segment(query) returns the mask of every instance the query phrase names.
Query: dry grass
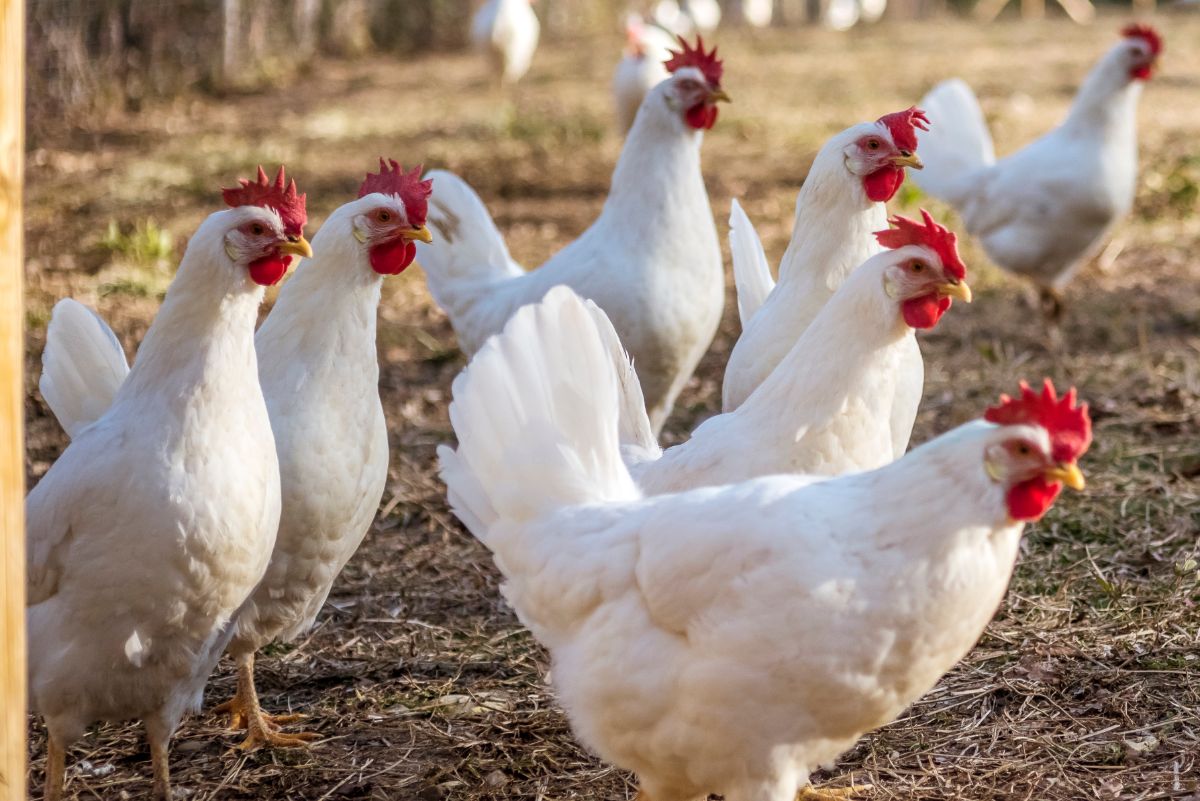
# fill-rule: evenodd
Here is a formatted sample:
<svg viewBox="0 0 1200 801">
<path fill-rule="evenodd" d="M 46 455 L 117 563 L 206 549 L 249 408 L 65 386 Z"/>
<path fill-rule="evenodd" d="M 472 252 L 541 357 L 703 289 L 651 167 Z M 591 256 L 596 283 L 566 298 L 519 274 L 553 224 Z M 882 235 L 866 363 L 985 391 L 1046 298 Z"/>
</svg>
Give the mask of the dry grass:
<svg viewBox="0 0 1200 801">
<path fill-rule="evenodd" d="M 1200 274 L 1195 133 L 1199 127 L 1200 19 L 1178 15 L 1169 20 L 1166 70 L 1147 90 L 1141 109 L 1143 179 L 1135 216 L 1119 230 L 1126 247 L 1108 275 L 1091 270 L 1072 287 L 1064 348 L 1051 349 L 1020 285 L 971 257 L 978 302 L 955 310 L 924 343 L 929 374 L 915 442 L 965 420 L 1022 376 L 1076 383 L 1095 409 L 1096 444 L 1085 460 L 1089 491 L 1065 499 L 1030 534 L 1007 601 L 976 650 L 902 720 L 863 739 L 828 778 L 873 782 L 872 799 L 1200 799 L 1200 578 L 1196 563 L 1200 515 Z M 179 732 L 172 757 L 178 793 L 192 799 L 626 798 L 631 781 L 579 750 L 544 682 L 545 656 L 499 600 L 491 560 L 449 514 L 434 469 L 434 446 L 451 438 L 445 411 L 450 380 L 463 363 L 446 320 L 428 299 L 418 269 L 389 282 L 381 315 L 382 389 L 392 428 L 392 476 L 375 529 L 342 576 L 316 629 L 300 643 L 268 649 L 259 662 L 260 690 L 269 709 L 303 709 L 326 740 L 310 751 L 243 755 L 211 716 L 192 719 Z M 126 228 L 153 218 L 180 242 L 217 203 L 215 187 L 261 162 L 287 161 L 309 194 L 315 221 L 352 196 L 359 177 L 379 153 L 460 171 L 482 192 L 519 259 L 533 265 L 582 231 L 599 210 L 620 142 L 610 129 L 607 84 L 616 37 L 547 47 L 511 105 L 491 94 L 475 60 L 465 55 L 354 65 L 327 63 L 291 91 L 214 101 L 190 97 L 114 128 L 66 131 L 31 154 L 29 168 L 29 475 L 35 482 L 66 443 L 34 388 L 49 307 L 67 293 L 98 306 L 132 351 L 156 309 L 163 275 L 152 265 L 126 263 L 98 245 L 112 219 Z M 820 141 L 843 126 L 909 105 L 937 78 L 958 72 L 978 88 L 1003 153 L 1045 130 L 1062 113 L 1091 61 L 1110 44 L 1116 19 L 1093 26 L 924 24 L 841 35 L 795 31 L 720 36 L 734 104 L 705 143 L 705 169 L 716 215 L 724 219 L 731 195 L 741 197 L 775 260 L 787 242 L 794 194 Z M 133 727 L 105 727 L 74 749 L 68 796 L 80 799 L 141 797 L 150 789 L 147 755 Z M 674 440 L 716 409 L 720 375 L 738 327 L 732 301 L 722 331 L 667 429 Z M 32 785 L 40 786 L 44 747 L 40 727 L 31 724 Z M 209 686 L 212 699 L 233 689 L 225 665 Z"/>
</svg>

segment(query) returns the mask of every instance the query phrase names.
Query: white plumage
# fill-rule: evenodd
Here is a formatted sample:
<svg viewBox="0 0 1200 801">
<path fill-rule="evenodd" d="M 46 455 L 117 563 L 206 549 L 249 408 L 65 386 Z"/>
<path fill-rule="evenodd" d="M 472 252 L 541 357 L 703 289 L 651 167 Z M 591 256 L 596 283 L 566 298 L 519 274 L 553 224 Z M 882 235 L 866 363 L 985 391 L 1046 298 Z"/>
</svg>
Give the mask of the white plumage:
<svg viewBox="0 0 1200 801">
<path fill-rule="evenodd" d="M 540 35 L 540 23 L 528 0 L 487 0 L 476 13 L 472 21 L 471 36 L 476 48 L 487 55 L 495 77 L 503 83 L 516 83 L 529 71 Z"/>
<path fill-rule="evenodd" d="M 429 220 L 435 235 L 433 243 L 417 247 L 433 299 L 447 312 L 465 352 L 474 352 L 522 306 L 539 299 L 552 287 L 564 283 L 605 310 L 635 360 L 654 430 L 660 429 L 679 393 L 715 334 L 724 303 L 723 270 L 713 217 L 700 168 L 701 133 L 683 120 L 693 100 L 703 103 L 715 91 L 698 68 L 683 67 L 647 94 L 613 175 L 610 193 L 600 216 L 585 233 L 536 270 L 526 272 L 512 261 L 499 233 L 477 195 L 458 176 L 435 170 Z"/>
<path fill-rule="evenodd" d="M 45 358 L 47 397 L 76 438 L 27 497 L 29 680 L 31 706 L 45 717 L 50 736 L 47 798 L 59 797 L 65 749 L 95 720 L 143 719 L 155 766 L 155 798 L 168 797 L 167 745 L 183 714 L 198 707 L 204 683 L 232 633 L 232 618 L 263 575 L 274 541 L 280 513 L 280 482 L 273 436 L 258 379 L 253 334 L 262 288 L 251 282 L 245 263 L 231 259 L 247 227 L 260 226 L 272 241 L 286 241 L 278 214 L 254 206 L 213 213 L 191 239 L 177 275 L 127 377 L 120 381 L 123 352 L 104 324 L 72 301 L 59 303 Z"/>
<path fill-rule="evenodd" d="M 638 14 L 630 14 L 626 20 L 627 49 L 625 54 L 616 67 L 612 84 L 618 127 L 624 133 L 630 129 L 645 96 L 652 88 L 670 76 L 663 63 L 670 58 L 670 50 L 678 45 L 671 35 L 656 25 L 645 23 Z"/>
<path fill-rule="evenodd" d="M 914 178 L 923 189 L 953 205 L 961 215 L 968 231 L 978 237 L 989 257 L 999 266 L 1029 278 L 1041 289 L 1052 316 L 1059 313 L 1058 293 L 1101 247 L 1107 235 L 1132 206 L 1137 172 L 1136 110 L 1143 83 L 1130 74 L 1140 66 L 1152 67 L 1156 55 L 1145 38 L 1129 35 L 1111 49 L 1091 71 L 1076 96 L 1066 120 L 1059 127 L 1012 154 L 996 162 L 990 134 L 977 100 L 966 83 L 956 78 L 939 84 L 922 101 L 934 124 L 920 145 L 927 168 Z"/>
<path fill-rule="evenodd" d="M 460 446 L 439 450 L 452 507 L 491 551 L 506 580 L 502 590 L 523 621 L 551 652 L 555 688 L 579 739 L 599 755 L 638 776 L 644 794 L 655 801 L 685 801 L 717 793 L 732 801 L 790 801 L 815 767 L 832 761 L 864 732 L 892 720 L 970 649 L 1001 600 L 1015 560 L 1022 526 L 1009 521 L 1006 485 L 1008 442 L 1029 443 L 1041 470 L 1052 446 L 1041 427 L 968 424 L 877 471 L 819 482 L 807 477 L 782 476 L 643 499 L 623 464 L 619 449 L 619 386 L 601 337 L 586 334 L 581 304 L 553 304 L 519 310 L 502 334 L 485 345 L 455 382 L 451 417 Z M 560 318 L 550 324 L 581 332 L 579 338 L 537 337 L 538 315 Z M 578 374 L 546 373 L 545 364 L 575 365 Z M 590 381 L 588 393 L 578 393 L 579 380 Z"/>
<path fill-rule="evenodd" d="M 769 377 L 853 269 L 881 250 L 872 234 L 887 227 L 887 215 L 884 203 L 871 201 L 864 188 L 864 174 L 875 162 L 858 162 L 856 149 L 865 136 L 893 141 L 887 126 L 877 122 L 859 124 L 831 138 L 818 152 L 798 196 L 791 240 L 780 264 L 778 284 L 771 278 L 762 246 L 750 220 L 738 205 L 731 213 L 730 245 L 743 329 L 727 364 L 723 385 L 723 408 L 727 413 L 739 407 Z M 923 361 L 915 339 L 906 340 L 901 383 L 897 388 L 892 411 L 895 457 L 904 453 L 923 387 Z"/>
</svg>

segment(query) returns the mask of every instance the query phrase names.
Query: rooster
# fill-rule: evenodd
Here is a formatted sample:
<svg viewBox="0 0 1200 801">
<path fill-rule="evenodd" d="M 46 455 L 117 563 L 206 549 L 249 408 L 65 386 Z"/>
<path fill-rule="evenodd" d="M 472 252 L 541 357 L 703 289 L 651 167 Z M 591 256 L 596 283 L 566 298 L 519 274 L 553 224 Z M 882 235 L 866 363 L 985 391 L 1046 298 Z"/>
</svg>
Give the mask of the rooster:
<svg viewBox="0 0 1200 801">
<path fill-rule="evenodd" d="M 620 442 L 626 464 L 644 496 L 736 482 L 777 473 L 832 475 L 880 467 L 894 460 L 891 412 L 896 387 L 906 381 L 904 357 L 916 330 L 934 328 L 955 297 L 968 302 L 972 298 L 954 235 L 925 215 L 922 224 L 897 216 L 892 228 L 875 235 L 888 250 L 869 259 L 848 278 L 762 387 L 737 410 L 705 420 L 686 442 L 662 452 L 650 430 L 636 376 L 606 315 L 593 304 L 580 300 L 568 287 L 556 287 L 546 295 L 536 328 L 525 326 L 505 335 L 514 343 L 519 335 L 530 338 L 522 349 L 539 352 L 538 340 L 553 339 L 568 342 L 599 337 L 610 351 L 610 362 L 601 369 L 617 371 L 620 383 Z M 552 351 L 564 361 L 539 365 L 539 374 L 585 395 L 602 376 L 591 375 L 570 349 Z M 914 422 L 911 417 L 903 421 L 905 439 Z"/>
<path fill-rule="evenodd" d="M 539 40 L 540 30 L 538 19 L 531 6 L 532 0 L 487 0 L 476 13 L 472 21 L 471 36 L 474 45 L 488 57 L 493 73 L 501 83 L 509 84 L 516 83 L 528 72 Z"/>
<path fill-rule="evenodd" d="M 74 439 L 27 498 L 27 610 L 29 689 L 33 708 L 44 716 L 49 734 L 45 798 L 54 801 L 62 797 L 66 750 L 94 720 L 143 719 L 153 765 L 155 799 L 169 799 L 168 744 L 184 713 L 199 706 L 205 681 L 233 633 L 232 619 L 266 571 L 280 517 L 280 474 L 268 413 L 258 379 L 253 333 L 263 288 L 281 279 L 292 257 L 312 255 L 303 234 L 305 199 L 291 182 L 285 189 L 283 169 L 272 183 L 260 168 L 258 180 L 224 192 L 231 209 L 210 215 L 191 239 L 177 274 L 129 372 L 98 419 L 78 420 L 71 413 L 90 410 L 92 376 L 108 387 L 124 365 L 122 350 L 83 350 L 107 364 L 78 372 L 77 354 L 54 349 L 79 337 L 91 342 L 99 319 L 74 301 L 59 302 L 51 326 L 41 390 Z"/>
<path fill-rule="evenodd" d="M 638 14 L 630 14 L 626 20 L 625 27 L 627 42 L 626 53 L 615 69 L 612 87 L 616 110 L 618 125 L 623 134 L 630 129 L 645 96 L 653 87 L 670 77 L 664 64 L 671 57 L 671 49 L 676 45 L 673 37 L 657 25 L 646 24 Z"/>
<path fill-rule="evenodd" d="M 757 233 L 735 200 L 731 216 L 730 243 L 743 331 L 730 356 L 723 383 L 723 409 L 727 412 L 737 409 L 780 363 L 854 267 L 881 250 L 871 233 L 887 226 L 885 205 L 904 183 L 905 167 L 921 168 L 917 152 L 917 131 L 929 128 L 927 118 L 920 109 L 912 108 L 848 128 L 828 141 L 818 153 L 798 196 L 792 238 L 780 264 L 778 285 L 773 281 Z M 893 411 L 896 458 L 906 450 L 909 432 L 902 421 L 914 418 L 923 386 L 923 362 L 915 339 L 908 343 L 904 360 L 907 382 L 898 389 Z"/>
<path fill-rule="evenodd" d="M 1029 278 L 1038 287 L 1044 312 L 1052 323 L 1061 317 L 1063 287 L 1100 249 L 1111 230 L 1132 207 L 1137 173 L 1136 109 L 1144 84 L 1152 75 L 1163 47 L 1162 37 L 1146 24 L 1125 27 L 1122 39 L 1094 67 L 1077 94 L 1065 121 L 1055 130 L 998 162 L 979 103 L 965 82 L 955 78 L 939 84 L 922 101 L 938 125 L 921 141 L 927 169 L 916 179 L 923 190 L 948 202 L 961 214 L 968 232 L 978 237 L 989 257 L 999 266 Z"/>
<path fill-rule="evenodd" d="M 428 174 L 435 179 L 429 224 L 439 235 L 434 243 L 418 245 L 418 256 L 434 299 L 446 311 L 464 350 L 471 354 L 491 335 L 498 332 L 517 309 L 540 298 L 552 287 L 564 283 L 606 310 L 636 362 L 654 430 L 659 431 L 677 396 L 716 333 L 724 302 L 724 277 L 716 231 L 700 167 L 701 134 L 712 127 L 718 116 L 717 102 L 728 99 L 720 85 L 723 63 L 699 41 L 694 49 L 681 40 L 681 48 L 666 65 L 672 76 L 646 95 L 613 174 L 611 190 L 600 216 L 587 231 L 537 270 L 526 272 L 514 262 L 479 197 L 458 177 L 440 170 Z"/>
<path fill-rule="evenodd" d="M 645 499 L 622 461 L 618 440 L 620 385 L 601 337 L 537 340 L 538 353 L 516 332 L 537 322 L 542 306 L 523 308 L 455 381 L 451 417 L 460 445 L 439 452 L 453 510 L 491 551 L 504 578 L 503 593 L 522 621 L 549 650 L 557 694 L 579 739 L 603 758 L 637 775 L 645 801 L 687 801 L 716 793 L 732 801 L 792 801 L 815 768 L 831 762 L 866 732 L 896 718 L 971 649 L 1004 596 L 1025 522 L 1038 519 L 1065 484 L 1081 490 L 1085 481 L 1076 462 L 1090 444 L 1090 419 L 1071 391 L 1060 400 L 1051 386 L 1002 400 L 979 420 L 959 427 L 878 470 L 820 481 L 787 474 Z M 539 365 L 560 358 L 569 349 L 580 367 L 603 377 L 582 394 L 541 374 Z"/>
<path fill-rule="evenodd" d="M 383 277 L 400 273 L 415 260 L 414 240 L 429 241 L 430 235 L 424 225 L 431 186 L 417 170 L 406 174 L 395 161 L 380 161 L 380 172 L 369 174 L 360 187 L 358 199 L 335 210 L 312 241 L 316 255 L 287 282 L 255 338 L 261 384 L 276 442 L 283 495 L 278 535 L 267 572 L 236 619 L 237 631 L 228 648 L 237 665 L 237 692 L 216 710 L 230 713 L 232 727 L 248 730 L 240 749 L 301 746 L 316 738 L 312 733 L 282 734 L 280 724 L 300 719 L 298 715 L 271 716 L 261 710 L 254 681 L 254 653 L 275 639 L 291 640 L 311 627 L 336 578 L 365 536 L 384 492 L 389 460 L 386 425 L 378 391 L 375 321 Z M 125 375 L 120 345 L 102 320 L 94 316 L 69 340 L 52 327 L 46 348 L 56 362 L 47 377 L 72 371 L 96 375 L 89 393 L 77 393 L 90 404 L 86 414 L 102 414 Z M 85 410 L 68 415 L 55 398 L 50 405 L 59 417 L 86 424 Z M 116 365 L 112 371 L 92 370 L 92 364 Z"/>
</svg>

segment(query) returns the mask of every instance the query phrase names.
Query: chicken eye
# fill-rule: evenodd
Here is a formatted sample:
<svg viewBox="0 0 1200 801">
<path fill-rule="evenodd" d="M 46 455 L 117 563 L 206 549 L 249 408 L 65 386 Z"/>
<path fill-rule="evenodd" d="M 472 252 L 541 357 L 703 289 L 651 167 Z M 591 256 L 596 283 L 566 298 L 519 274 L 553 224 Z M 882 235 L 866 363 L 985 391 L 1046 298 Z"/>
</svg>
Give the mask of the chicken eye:
<svg viewBox="0 0 1200 801">
<path fill-rule="evenodd" d="M 925 269 L 925 265 L 918 261 L 913 261 L 910 266 L 911 271 L 915 273 L 920 273 Z"/>
<path fill-rule="evenodd" d="M 256 236 L 262 236 L 265 232 L 265 228 L 262 224 L 258 223 L 254 223 L 251 227 L 251 233 Z"/>
<path fill-rule="evenodd" d="M 386 210 L 379 210 L 377 217 L 378 221 L 382 223 L 388 223 L 391 219 L 391 214 Z"/>
<path fill-rule="evenodd" d="M 870 150 L 875 150 L 879 149 L 880 145 L 879 140 L 875 139 L 869 139 L 866 144 L 867 148 Z"/>
<path fill-rule="evenodd" d="M 1027 444 L 1023 443 L 1019 443 L 1016 447 L 1016 451 L 1018 455 L 1023 456 L 1029 456 L 1031 453 L 1031 448 Z"/>
</svg>

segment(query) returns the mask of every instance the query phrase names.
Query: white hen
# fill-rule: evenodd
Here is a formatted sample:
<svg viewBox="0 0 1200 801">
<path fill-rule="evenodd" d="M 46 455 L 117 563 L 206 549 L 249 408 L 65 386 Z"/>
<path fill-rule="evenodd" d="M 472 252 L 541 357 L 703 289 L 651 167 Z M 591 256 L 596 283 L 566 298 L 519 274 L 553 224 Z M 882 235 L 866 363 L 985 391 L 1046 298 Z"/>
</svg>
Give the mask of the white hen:
<svg viewBox="0 0 1200 801">
<path fill-rule="evenodd" d="M 926 128 L 925 115 L 916 108 L 883 116 L 876 122 L 856 125 L 830 139 L 819 151 L 798 196 L 792 238 L 780 264 L 778 285 L 770 275 L 762 246 L 752 224 L 735 201 L 730 220 L 730 242 L 743 331 L 730 356 L 723 383 L 723 410 L 736 410 L 775 369 L 852 270 L 881 249 L 871 234 L 887 226 L 885 202 L 892 198 L 904 180 L 904 167 L 919 168 L 916 130 Z M 894 442 L 895 457 L 906 450 L 908 434 L 903 421 L 914 417 L 923 385 L 923 363 L 915 339 L 910 342 L 904 358 L 909 379 L 898 390 L 893 412 L 895 432 L 906 432 Z"/>
<path fill-rule="evenodd" d="M 455 384 L 451 416 L 460 447 L 439 449 L 454 511 L 492 552 L 505 580 L 503 592 L 522 620 L 551 653 L 555 688 L 578 738 L 606 760 L 636 773 L 646 800 L 687 801 L 716 793 L 732 801 L 791 801 L 816 767 L 831 762 L 864 732 L 891 721 L 969 651 L 1001 600 L 1017 555 L 1023 523 L 1045 511 L 1063 482 L 1083 486 L 1076 462 L 1091 438 L 1085 409 L 1074 409 L 1073 395 L 1004 401 L 987 416 L 1004 424 L 977 422 L 956 429 L 879 470 L 817 482 L 807 477 L 781 476 L 642 499 L 618 449 L 619 386 L 601 338 L 537 340 L 541 352 L 530 353 L 522 328 L 532 325 L 540 307 L 529 306 L 481 350 Z M 607 376 L 581 396 L 568 381 L 537 374 L 541 363 L 560 363 L 565 348 L 585 374 Z"/>
<path fill-rule="evenodd" d="M 1150 77 L 1162 48 L 1162 38 L 1149 26 L 1133 25 L 1124 29 L 1124 38 L 1105 55 L 1086 78 L 1061 126 L 1007 157 L 996 162 L 992 141 L 977 100 L 966 83 L 956 78 L 938 85 L 922 101 L 937 125 L 921 142 L 927 169 L 914 179 L 924 190 L 950 203 L 962 216 L 968 232 L 978 237 L 989 257 L 999 266 L 1030 278 L 1040 289 L 1046 313 L 1052 320 L 1061 314 L 1061 290 L 1084 264 L 1098 252 L 1112 228 L 1132 208 L 1137 172 L 1136 112 L 1144 81 Z"/>
<path fill-rule="evenodd" d="M 722 63 L 700 46 L 686 47 L 667 64 L 673 76 L 647 94 L 624 146 L 602 214 L 586 232 L 539 268 L 528 273 L 512 261 L 500 235 L 478 196 L 458 176 L 435 170 L 429 221 L 438 238 L 417 250 L 433 298 L 445 310 L 465 351 L 472 353 L 491 335 L 498 332 L 517 309 L 540 298 L 552 287 L 564 283 L 605 309 L 635 360 L 655 431 L 662 426 L 677 396 L 714 336 L 724 306 L 724 277 L 716 231 L 700 167 L 701 134 L 717 120 L 716 101 L 727 99 L 720 87 Z"/>
<path fill-rule="evenodd" d="M 169 799 L 168 743 L 184 714 L 199 707 L 204 684 L 232 633 L 231 620 L 265 572 L 280 515 L 280 479 L 272 432 L 258 378 L 253 332 L 264 286 L 281 278 L 292 255 L 312 254 L 301 233 L 304 220 L 303 198 L 280 180 L 272 185 L 260 169 L 260 183 L 225 192 L 232 209 L 211 215 L 193 236 L 160 311 L 144 339 L 135 364 L 100 417 L 91 422 L 63 419 L 74 440 L 27 497 L 29 682 L 31 706 L 45 717 L 49 735 L 46 798 L 55 801 L 63 791 L 65 751 L 94 720 L 143 719 L 154 766 L 154 798 Z M 93 377 L 108 388 L 125 362 L 118 350 L 52 355 L 41 387 L 57 413 L 86 408 Z M 71 301 L 61 301 L 55 312 L 57 330 L 72 342 L 71 330 L 89 341 L 97 319 Z M 78 363 L 74 357 L 99 358 L 103 365 Z"/>
<path fill-rule="evenodd" d="M 503 83 L 515 83 L 528 72 L 539 40 L 540 24 L 529 0 L 487 0 L 472 19 L 471 37 L 475 46 L 488 57 L 494 77 Z"/>
<path fill-rule="evenodd" d="M 567 287 L 555 287 L 541 303 L 547 308 L 519 332 L 540 339 L 559 339 L 569 342 L 599 337 L 611 354 L 604 371 L 616 369 L 621 381 L 620 440 L 625 461 L 643 495 L 652 495 L 741 481 L 759 476 L 786 473 L 830 476 L 880 467 L 894 460 L 893 444 L 898 436 L 907 439 L 915 419 L 907 418 L 904 432 L 893 432 L 891 412 L 897 388 L 909 378 L 905 358 L 916 328 L 934 328 L 955 297 L 969 302 L 971 296 L 953 235 L 925 215 L 923 224 L 896 217 L 894 227 L 876 235 L 890 249 L 871 258 L 851 274 L 765 383 L 737 410 L 707 419 L 686 442 L 661 452 L 643 411 L 637 378 L 608 319 L 600 309 L 579 299 Z M 539 365 L 540 376 L 553 376 L 557 385 L 578 381 L 571 389 L 584 395 L 605 377 L 585 374 L 580 360 L 568 350 L 553 351 L 567 362 Z M 536 342 L 523 343 L 530 354 L 543 351 Z M 584 330 L 553 327 L 570 322 L 586 326 Z M 590 314 L 577 313 L 576 308 L 590 308 Z"/>
<path fill-rule="evenodd" d="M 625 27 L 627 41 L 626 52 L 616 67 L 612 87 L 619 130 L 625 133 L 631 128 L 645 96 L 656 85 L 670 77 L 664 63 L 671 57 L 671 48 L 676 46 L 675 38 L 656 25 L 645 23 L 639 15 L 631 14 L 626 18 Z"/>
<path fill-rule="evenodd" d="M 277 444 L 283 495 L 279 533 L 267 572 L 237 620 L 237 632 L 228 650 L 238 663 L 238 693 L 222 707 L 230 713 L 233 726 L 247 728 L 244 751 L 263 745 L 284 747 L 301 745 L 316 735 L 279 733 L 278 725 L 299 716 L 270 716 L 261 711 L 254 682 L 254 653 L 274 640 L 289 641 L 310 629 L 335 580 L 363 540 L 378 509 L 387 479 L 389 460 L 387 428 L 378 389 L 379 373 L 376 346 L 376 318 L 384 276 L 401 273 L 415 258 L 414 240 L 429 240 L 425 224 L 430 183 L 421 181 L 419 168 L 407 174 L 394 162 L 380 161 L 380 173 L 369 174 L 360 187 L 358 199 L 336 209 L 313 239 L 314 257 L 287 282 L 255 339 L 260 361 L 259 374 Z"/>
<path fill-rule="evenodd" d="M 337 208 L 313 239 L 314 254 L 283 287 L 270 313 L 255 337 L 260 379 L 277 447 L 282 488 L 282 515 L 268 570 L 237 618 L 237 633 L 227 649 L 237 662 L 238 684 L 236 696 L 217 709 L 230 713 L 233 727 L 248 730 L 241 748 L 299 746 L 316 737 L 310 734 L 281 734 L 277 727 L 300 716 L 271 716 L 261 710 L 254 682 L 254 655 L 274 639 L 290 640 L 310 629 L 336 578 L 365 536 L 383 495 L 389 461 L 386 424 L 378 392 L 376 317 L 383 276 L 401 273 L 415 258 L 413 240 L 430 238 L 424 224 L 430 185 L 419 180 L 419 169 L 406 175 L 396 162 L 382 163 L 380 172 L 366 177 L 357 200 Z M 69 340 L 52 327 L 47 338 L 47 353 L 65 364 L 47 365 L 46 377 L 89 373 L 91 407 L 103 413 L 121 380 L 110 381 L 110 372 L 88 367 L 122 358 L 119 344 L 104 321 L 88 313 L 73 330 L 81 333 Z M 56 394 L 52 407 L 61 421 L 71 420 Z M 76 427 L 91 420 L 75 417 Z"/>
</svg>

